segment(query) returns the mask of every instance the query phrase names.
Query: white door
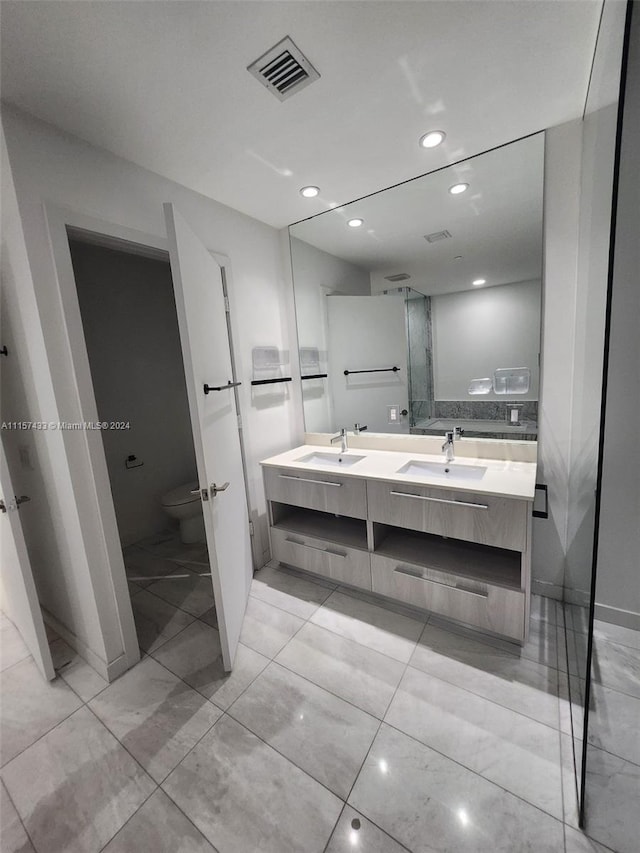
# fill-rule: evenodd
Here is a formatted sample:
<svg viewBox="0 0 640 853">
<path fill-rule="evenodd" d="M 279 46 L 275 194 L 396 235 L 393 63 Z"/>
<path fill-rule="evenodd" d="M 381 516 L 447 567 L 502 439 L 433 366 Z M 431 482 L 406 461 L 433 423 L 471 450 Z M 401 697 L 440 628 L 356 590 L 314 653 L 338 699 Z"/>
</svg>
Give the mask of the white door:
<svg viewBox="0 0 640 853">
<path fill-rule="evenodd" d="M 5 451 L 3 446 L 0 450 L 0 552 L 0 607 L 16 626 L 45 679 L 51 680 L 56 678 L 39 602 L 28 556 L 19 513 L 31 509 L 21 495 L 16 495 L 12 486 Z"/>
<path fill-rule="evenodd" d="M 172 204 L 164 204 L 170 256 L 199 480 L 224 668 L 231 671 L 237 648 L 252 577 L 252 564 L 247 506 L 244 484 L 235 391 L 233 382 L 221 268 Z M 158 377 L 157 394 L 162 392 L 162 377 Z"/>
</svg>

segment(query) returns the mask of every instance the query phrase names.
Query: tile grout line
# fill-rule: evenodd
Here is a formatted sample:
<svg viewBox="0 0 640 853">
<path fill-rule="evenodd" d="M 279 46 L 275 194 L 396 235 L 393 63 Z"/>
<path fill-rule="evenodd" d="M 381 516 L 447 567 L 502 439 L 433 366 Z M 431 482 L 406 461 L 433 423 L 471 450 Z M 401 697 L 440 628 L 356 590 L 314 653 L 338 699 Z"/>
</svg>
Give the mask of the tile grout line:
<svg viewBox="0 0 640 853">
<path fill-rule="evenodd" d="M 334 826 L 327 842 L 321 853 L 327 853 L 327 850 L 332 838 L 346 808 L 349 808 L 361 815 L 366 821 L 374 826 L 390 838 L 401 848 L 408 853 L 412 853 L 412 851 L 383 829 L 374 821 L 360 812 L 352 806 L 345 802 L 338 818 Z"/>
<path fill-rule="evenodd" d="M 326 631 L 340 638 L 354 643 L 359 646 L 382 655 L 386 658 L 397 663 L 404 663 L 403 661 L 377 649 L 374 649 L 362 642 L 351 637 L 348 637 L 343 634 L 338 632 L 327 626 L 311 621 L 317 612 L 325 606 L 326 602 L 330 596 L 320 605 L 304 620 L 305 624 L 309 623 L 315 627 Z M 292 640 L 295 635 L 294 634 L 276 654 L 280 654 L 287 644 Z M 409 640 L 406 638 L 402 638 L 407 640 L 407 642 L 414 642 L 414 648 L 417 644 L 418 640 L 414 641 Z M 420 632 L 420 636 L 422 636 L 423 630 L 427 623 L 424 623 Z M 282 612 L 290 613 L 288 615 L 296 615 L 283 610 Z M 421 622 L 422 620 L 413 619 L 416 622 Z M 296 633 L 296 635 L 300 629 L 304 626 L 301 626 Z M 275 605 L 271 605 L 269 606 L 278 607 Z M 264 601 L 261 603 L 270 603 Z M 408 619 L 413 617 L 404 617 Z M 374 625 L 371 627 L 379 627 Z M 365 602 L 364 603 L 369 604 L 369 602 Z M 371 623 L 367 623 L 366 624 L 371 625 Z M 397 615 L 404 615 L 402 614 L 396 614 Z M 303 618 L 302 616 L 297 618 Z M 379 630 L 385 630 L 384 628 Z"/>
<path fill-rule="evenodd" d="M 409 659 L 405 664 L 405 670 L 402 677 L 404 677 L 404 675 L 408 666 L 415 670 L 445 683 L 457 688 L 465 691 L 483 700 L 491 703 L 506 710 L 517 714 L 541 725 L 543 725 L 555 731 L 560 730 L 559 726 L 557 727 L 536 719 L 520 711 L 515 711 L 515 710 L 475 692 L 454 682 L 449 681 L 445 678 L 426 672 L 411 664 L 411 660 L 413 657 L 413 652 Z M 370 650 L 370 647 L 356 640 L 347 637 L 321 625 L 317 625 L 317 623 L 311 622 L 313 615 L 324 605 L 320 605 L 308 618 L 305 622 L 309 622 L 316 627 L 326 630 L 330 633 L 341 638 L 341 639 L 353 642 L 357 645 Z M 284 663 L 280 661 L 276 661 L 277 656 L 281 653 L 302 628 L 302 625 L 301 627 L 280 650 L 271 660 L 278 663 L 281 666 L 298 676 L 303 678 L 319 687 L 322 685 L 319 685 L 311 679 L 301 675 L 297 671 L 292 669 Z M 419 638 L 414 645 L 414 652 L 419 645 L 423 635 L 427 627 L 430 623 L 431 615 L 429 615 L 427 621 L 424 625 Z M 366 710 L 346 699 L 345 699 L 327 688 L 323 686 L 322 688 L 336 697 L 348 702 L 356 708 L 360 710 Z M 557 677 L 560 671 L 534 661 L 529 661 L 532 663 L 537 663 L 538 666 L 543 667 L 551 672 L 555 672 Z M 396 658 L 392 658 L 383 652 L 379 652 L 378 650 L 372 650 L 377 652 L 385 657 L 398 663 L 404 663 Z M 559 701 L 560 698 L 559 693 L 559 677 L 556 678 L 556 689 L 555 698 Z M 512 659 L 519 660 L 516 656 L 508 652 L 508 659 Z M 376 715 L 366 711 L 368 713 L 372 716 L 376 717 Z M 496 648 L 500 651 L 499 647 L 492 647 Z M 454 630 L 450 633 L 456 633 Z M 290 611 L 282 611 L 288 613 Z M 464 634 L 457 636 L 465 636 Z M 553 694 L 545 694 L 549 696 Z M 294 615 L 293 613 L 288 615 Z M 436 627 L 440 627 L 438 624 Z M 531 688 L 534 689 L 538 688 Z"/>
<path fill-rule="evenodd" d="M 640 763 L 632 760 L 623 756 L 619 755 L 590 742 L 589 741 L 588 746 L 591 750 L 596 750 L 605 754 L 619 761 L 623 761 L 625 764 L 629 764 L 635 767 L 640 767 Z M 581 739 L 577 739 L 582 743 Z M 568 737 L 570 735 L 565 735 Z"/>
<path fill-rule="evenodd" d="M 169 793 L 163 786 L 169 777 L 183 762 L 188 756 L 211 731 L 224 715 L 223 711 L 218 718 L 196 742 L 170 772 L 166 774 L 161 783 L 158 783 L 155 793 L 159 789 L 183 815 L 196 830 L 214 849 L 218 853 L 212 842 L 207 837 L 197 826 L 174 800 Z"/>
<path fill-rule="evenodd" d="M 27 746 L 14 755 L 12 758 L 5 762 L 0 767 L 0 778 L 6 768 L 16 759 L 25 753 L 29 749 L 53 731 L 60 725 L 65 722 L 78 711 L 87 704 L 81 701 L 81 705 L 76 708 L 57 722 L 50 728 L 35 739 Z M 74 695 L 77 696 L 77 694 L 69 688 Z"/>
<path fill-rule="evenodd" d="M 86 708 L 89 713 L 91 713 L 100 726 L 102 726 L 140 768 L 144 776 L 150 779 L 155 786 L 152 792 L 145 799 L 134 813 L 135 814 L 156 790 L 160 787 L 135 757 L 131 754 L 127 748 L 103 722 L 88 705 L 88 702 L 82 702 L 81 706 L 76 709 L 50 729 L 34 741 L 27 747 L 2 766 L 2 771 L 17 758 L 22 755 L 33 746 L 71 718 L 75 714 L 83 708 Z M 2 783 L 9 796 L 19 818 L 23 824 L 22 818 L 12 799 L 4 778 L 2 778 Z M 26 833 L 36 851 L 40 852 L 37 847 L 33 842 L 28 832 Z M 121 827 L 105 842 L 108 844 Z"/>
<path fill-rule="evenodd" d="M 186 630 L 189 628 L 197 621 L 219 632 L 219 629 L 215 628 L 202 620 L 198 617 L 193 617 L 192 621 L 187 624 L 176 633 L 169 637 L 165 637 L 162 642 L 150 651 L 143 649 L 140 645 L 140 649 L 145 655 L 153 657 L 154 653 L 158 651 L 161 648 L 168 642 L 176 638 Z M 165 635 L 160 634 L 158 638 L 160 637 L 164 637 Z M 134 617 L 134 623 L 135 621 L 135 615 Z M 175 608 L 176 610 L 179 608 Z"/>
<path fill-rule="evenodd" d="M 377 729 L 361 764 L 358 770 L 345 800 L 345 804 L 349 804 L 349 800 L 365 765 L 368 759 L 374 744 L 382 727 L 386 715 L 392 702 L 395 697 L 409 665 L 409 662 L 407 661 L 392 696 L 387 705 L 379 721 Z M 414 651 L 427 626 L 429 620 L 427 620 L 414 646 Z M 397 839 L 389 833 L 385 833 L 395 841 L 397 841 Z M 366 819 L 370 820 L 369 816 L 361 812 Z M 413 655 L 413 651 L 409 659 L 410 660 Z M 351 806 L 349 807 L 353 808 L 355 807 Z"/>
<path fill-rule="evenodd" d="M 348 793 L 346 799 L 343 799 L 321 782 L 289 758 L 282 753 L 274 746 L 265 741 L 261 736 L 254 732 L 248 727 L 233 716 L 232 711 L 235 704 L 248 689 L 252 685 L 247 685 L 247 686 L 228 708 L 227 710 L 223 711 L 223 715 L 227 715 L 239 725 L 240 725 L 264 743 L 268 748 L 272 749 L 283 758 L 308 776 L 318 784 L 322 785 L 328 791 L 339 799 L 343 803 L 343 807 L 330 833 L 324 849 L 325 851 L 329 843 L 346 805 L 349 797 L 364 765 L 369 754 L 372 746 L 383 722 L 383 718 L 379 718 L 375 715 L 354 704 L 348 700 L 317 684 L 310 679 L 303 676 L 276 660 L 276 658 L 293 640 L 306 624 L 308 624 L 313 616 L 326 602 L 337 589 L 337 588 L 330 591 L 329 595 L 325 598 L 323 603 L 318 606 L 307 618 L 294 634 L 289 638 L 278 652 L 273 657 L 269 659 L 269 662 L 259 674 L 252 680 L 251 684 L 253 684 L 266 670 L 270 665 L 279 666 L 308 682 L 308 683 L 321 690 L 325 690 L 330 695 L 348 704 L 355 709 L 370 716 L 378 721 L 378 726 L 362 763 L 354 778 L 354 780 Z M 402 674 L 394 691 L 394 696 L 405 672 L 408 665 L 407 661 Z M 350 639 L 331 631 L 335 636 L 339 636 L 343 639 Z M 397 659 L 391 658 L 387 655 L 384 656 L 398 663 Z M 388 710 L 389 705 L 393 698 L 392 696 L 384 713 Z M 427 623 L 426 622 L 420 634 L 421 637 Z M 419 637 L 414 644 L 414 650 L 419 640 Z M 290 615 L 296 615 L 282 610 Z M 354 641 L 358 645 L 363 645 Z M 262 602 L 269 604 L 269 602 Z M 322 626 L 316 626 L 317 627 L 324 627 Z M 270 605 L 276 607 L 276 605 Z M 388 835 L 390 833 L 384 833 Z"/>
<path fill-rule="evenodd" d="M 342 807 L 339 814 L 337 819 L 330 832 L 327 840 L 322 850 L 322 853 L 326 853 L 328 847 L 340 821 L 347 807 L 347 803 L 343 801 Z"/>
<path fill-rule="evenodd" d="M 5 780 L 0 780 L 0 784 L 1 784 L 10 802 L 13 807 L 15 812 L 28 840 L 30 843 L 34 851 L 38 851 L 29 832 L 28 831 L 26 826 L 9 791 L 9 790 L 4 781 Z"/>
<path fill-rule="evenodd" d="M 130 816 L 116 831 L 106 842 L 97 853 L 102 853 L 105 849 L 116 837 L 133 819 L 147 803 L 161 788 L 156 784 L 156 786 L 153 790 Z"/>
<path fill-rule="evenodd" d="M 636 646 L 632 646 L 624 642 L 604 636 L 605 637 L 595 638 L 601 642 L 617 646 L 621 646 L 626 649 L 630 649 L 632 651 L 640 651 Z M 565 624 L 565 629 L 575 635 L 587 637 L 588 636 L 587 632 L 573 628 Z M 640 634 L 640 631 L 636 631 L 635 629 L 626 629 L 626 630 Z M 612 625 L 616 623 L 608 623 Z M 625 626 L 617 626 L 621 628 Z M 596 630 L 602 630 L 601 628 Z M 594 637 L 595 635 L 595 629 L 594 631 Z"/>
<path fill-rule="evenodd" d="M 632 699 L 637 700 L 640 704 L 640 696 L 625 691 L 601 682 L 592 679 L 591 683 L 596 685 L 598 687 L 602 687 L 610 691 L 626 697 Z M 572 675 L 573 678 L 578 678 L 579 680 L 586 681 L 586 679 L 580 679 L 580 676 L 573 674 Z M 639 654 L 640 657 L 640 651 Z"/>
<path fill-rule="evenodd" d="M 192 619 L 196 619 L 201 618 L 178 606 L 164 598 L 159 594 L 151 589 L 150 587 L 158 581 L 153 581 L 149 586 L 143 587 L 137 592 L 130 596 L 131 599 L 139 596 L 141 592 L 146 592 L 163 602 L 166 605 L 180 612 L 192 617 Z M 208 610 L 215 606 L 215 601 L 213 601 L 211 607 L 206 609 Z"/>
<path fill-rule="evenodd" d="M 555 731 L 560 729 L 555 726 L 537 719 L 521 711 L 517 711 L 511 708 L 472 690 L 467 687 L 458 684 L 440 675 L 435 675 L 420 668 L 410 663 L 407 665 L 421 673 L 437 679 L 467 692 L 479 698 L 492 703 L 497 706 L 545 726 Z M 533 687 L 531 689 L 540 692 L 545 692 L 545 695 L 552 696 L 554 695 Z M 559 690 L 556 690 L 555 698 L 560 700 Z M 436 651 L 436 654 L 440 654 L 444 657 L 447 656 Z M 558 672 L 550 668 L 552 672 Z"/>
<path fill-rule="evenodd" d="M 564 655 L 567 666 L 566 676 L 569 700 L 569 714 L 571 731 L 568 735 L 562 731 L 562 709 L 560 691 L 560 678 L 558 682 L 558 743 L 560 767 L 561 799 L 564 853 L 567 853 L 567 823 L 566 818 L 569 805 L 567 799 L 570 792 L 566 791 L 564 766 L 565 756 L 565 751 L 563 747 L 563 738 L 568 737 L 571 742 L 571 760 L 573 767 L 572 781 L 577 804 L 579 809 L 577 782 L 577 774 L 575 762 L 575 744 L 573 732 L 573 714 L 571 706 L 569 679 L 569 648 L 566 635 L 566 623 L 562 609 L 562 624 L 556 623 L 557 657 L 558 669 L 560 673 L 560 659 L 561 653 L 557 637 L 562 636 L 564 643 Z"/>
<path fill-rule="evenodd" d="M 220 718 L 225 716 L 241 727 L 271 750 L 277 754 L 287 762 L 324 789 L 334 797 L 344 804 L 346 803 L 342 796 L 336 793 L 325 783 L 321 781 L 299 765 L 292 759 L 284 754 L 275 746 L 269 743 L 259 734 L 255 732 L 242 722 L 237 719 L 228 711 L 224 711 Z"/>
<path fill-rule="evenodd" d="M 564 823 L 564 810 L 563 813 L 563 817 L 561 820 L 550 814 L 540 807 L 530 802 L 523 797 L 505 788 L 501 785 L 491 780 L 484 776 L 480 773 L 470 768 L 463 764 L 459 761 L 447 755 L 434 747 L 428 745 L 424 743 L 418 738 L 398 728 L 392 724 L 386 721 L 384 718 L 388 712 L 390 706 L 397 693 L 401 683 L 405 675 L 407 670 L 410 666 L 409 662 L 405 667 L 403 674 L 394 692 L 394 694 L 388 705 L 384 715 L 380 722 L 379 731 L 383 724 L 416 742 L 425 747 L 432 750 L 448 760 L 451 761 L 461 767 L 465 770 L 472 773 L 492 785 L 506 793 L 510 794 L 530 806 L 540 811 L 544 814 L 561 823 Z M 361 766 L 360 770 L 352 788 L 349 795 L 350 796 L 364 765 L 366 759 Z M 553 727 L 548 727 L 553 730 L 558 732 L 558 736 L 562 734 L 559 729 L 553 729 Z M 428 673 L 422 673 L 430 677 L 438 678 L 436 676 L 432 676 Z M 562 765 L 560 764 L 559 770 L 562 778 Z M 425 626 L 424 630 L 426 630 L 428 623 Z M 369 750 L 366 757 L 368 757 L 370 750 Z M 410 668 L 415 669 L 415 666 Z M 561 792 L 562 790 L 562 783 L 561 785 Z M 511 710 L 510 708 L 505 710 Z M 561 753 L 560 756 L 561 759 Z"/>
<path fill-rule="evenodd" d="M 161 782 L 157 782 L 115 734 L 98 716 L 87 704 L 88 709 L 94 716 L 97 720 L 122 747 L 140 767 L 145 775 L 154 783 L 155 787 L 149 795 L 140 805 L 130 817 L 107 842 L 101 849 L 100 853 L 113 839 L 120 831 L 140 810 L 155 793 L 160 789 L 167 796 L 169 796 L 162 786 L 167 779 L 189 754 L 212 729 L 222 717 L 223 713 L 213 722 L 185 755 L 163 778 Z M 180 681 L 187 686 L 188 689 L 193 690 L 193 688 L 165 667 L 164 668 Z M 176 807 L 184 814 L 178 805 L 169 797 Z M 194 826 L 193 822 L 185 814 L 186 819 Z M 194 828 L 205 838 L 204 834 L 196 827 Z M 161 666 L 163 666 L 159 661 L 155 661 Z"/>
<path fill-rule="evenodd" d="M 458 760 L 442 752 L 435 747 L 427 745 L 416 737 L 383 720 L 381 723 L 425 748 L 434 752 L 449 761 L 457 765 L 464 770 L 476 776 L 495 788 L 522 802 L 560 824 L 565 824 L 564 817 L 559 818 L 547 811 L 542 807 L 531 802 L 521 795 L 509 790 L 502 785 L 484 776 L 479 772 L 463 764 Z"/>
<path fill-rule="evenodd" d="M 24 662 L 25 660 L 30 659 L 35 662 L 35 660 L 30 652 L 27 652 L 27 655 L 19 660 L 5 667 L 4 669 L 0 670 L 0 676 L 16 667 L 18 665 Z"/>
</svg>

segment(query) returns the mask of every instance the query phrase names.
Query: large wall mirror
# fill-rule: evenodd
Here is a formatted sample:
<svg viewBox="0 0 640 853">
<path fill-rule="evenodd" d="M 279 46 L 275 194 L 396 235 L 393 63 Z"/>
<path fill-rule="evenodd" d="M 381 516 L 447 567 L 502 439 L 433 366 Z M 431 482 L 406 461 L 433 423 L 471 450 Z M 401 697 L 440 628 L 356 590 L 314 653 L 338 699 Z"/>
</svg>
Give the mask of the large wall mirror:
<svg viewBox="0 0 640 853">
<path fill-rule="evenodd" d="M 441 434 L 456 424 L 470 437 L 537 439 L 541 297 L 544 134 L 537 134 L 291 225 L 290 238 L 306 432 L 332 432 L 359 423 L 378 433 Z"/>
</svg>

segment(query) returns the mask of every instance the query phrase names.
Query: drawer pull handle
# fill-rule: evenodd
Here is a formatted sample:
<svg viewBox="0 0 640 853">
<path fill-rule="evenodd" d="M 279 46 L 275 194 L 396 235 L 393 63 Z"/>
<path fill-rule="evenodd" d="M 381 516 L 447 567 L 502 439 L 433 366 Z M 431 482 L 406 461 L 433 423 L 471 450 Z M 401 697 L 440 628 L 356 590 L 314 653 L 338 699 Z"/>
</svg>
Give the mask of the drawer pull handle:
<svg viewBox="0 0 640 853">
<path fill-rule="evenodd" d="M 459 506 L 469 507 L 477 509 L 487 509 L 489 508 L 487 504 L 468 502 L 455 499 L 448 499 L 438 498 L 411 493 L 400 492 L 392 490 L 389 494 L 396 496 L 419 499 L 421 500 Z"/>
<path fill-rule="evenodd" d="M 342 553 L 335 551 L 322 547 L 310 545 L 304 542 L 300 541 L 287 537 L 286 537 L 285 541 L 289 543 L 325 553 L 331 556 L 339 557 L 346 560 L 347 555 L 346 553 Z"/>
<path fill-rule="evenodd" d="M 302 482 L 318 484 L 335 487 L 340 487 L 344 484 L 338 482 L 324 481 L 315 479 L 299 477 L 291 475 L 284 475 L 280 474 L 279 477 L 283 479 L 293 480 L 298 482 Z"/>
<path fill-rule="evenodd" d="M 455 584 L 451 584 L 441 581 L 426 578 L 416 570 L 415 570 L 401 566 L 394 568 L 394 572 L 405 575 L 436 585 L 441 586 L 463 593 L 483 598 L 488 598 L 488 591 L 477 591 L 466 589 Z"/>
</svg>

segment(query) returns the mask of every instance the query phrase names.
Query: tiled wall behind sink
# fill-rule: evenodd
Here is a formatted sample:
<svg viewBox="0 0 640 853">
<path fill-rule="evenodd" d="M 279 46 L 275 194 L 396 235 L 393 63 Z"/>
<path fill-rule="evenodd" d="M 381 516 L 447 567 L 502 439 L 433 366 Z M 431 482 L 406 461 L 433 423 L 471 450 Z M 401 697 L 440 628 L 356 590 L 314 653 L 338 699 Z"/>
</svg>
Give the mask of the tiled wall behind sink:
<svg viewBox="0 0 640 853">
<path fill-rule="evenodd" d="M 521 401 L 515 400 L 492 400 L 472 401 L 468 400 L 454 401 L 434 401 L 434 418 L 481 419 L 485 420 L 508 421 L 508 414 L 510 406 L 518 406 L 520 411 L 520 421 L 532 421 L 537 423 L 538 417 L 538 402 L 529 400 Z"/>
</svg>

